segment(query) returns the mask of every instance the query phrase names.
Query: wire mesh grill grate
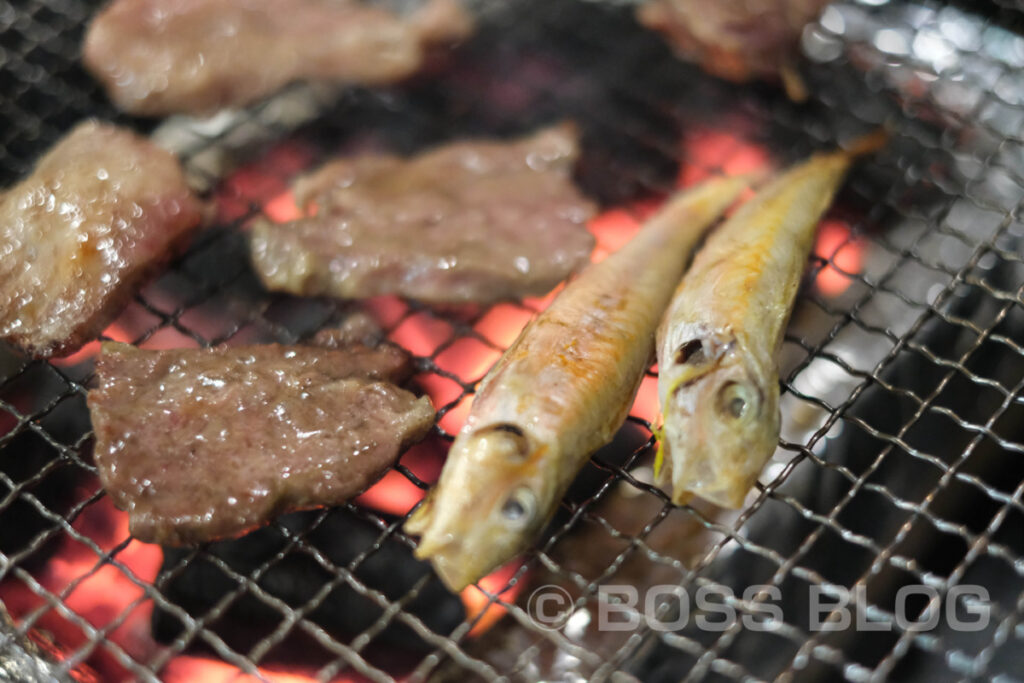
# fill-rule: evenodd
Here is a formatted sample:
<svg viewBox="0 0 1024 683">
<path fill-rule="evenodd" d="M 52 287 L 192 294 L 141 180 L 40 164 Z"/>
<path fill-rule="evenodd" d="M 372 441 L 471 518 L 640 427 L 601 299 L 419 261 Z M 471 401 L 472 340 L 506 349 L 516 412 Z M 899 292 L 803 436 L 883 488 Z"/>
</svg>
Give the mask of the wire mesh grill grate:
<svg viewBox="0 0 1024 683">
<path fill-rule="evenodd" d="M 738 87 L 717 82 L 674 60 L 657 38 L 638 29 L 626 9 L 608 4 L 528 2 L 487 10 L 480 34 L 435 72 L 395 88 L 375 91 L 296 87 L 258 106 L 200 123 L 173 120 L 155 128 L 154 137 L 177 150 L 193 180 L 215 199 L 221 215 L 170 270 L 143 290 L 115 324 L 120 339 L 148 347 L 299 341 L 365 307 L 416 357 L 418 380 L 440 409 L 434 444 L 443 448 L 485 369 L 544 300 L 479 309 L 437 310 L 387 297 L 352 304 L 269 295 L 260 288 L 247 263 L 244 230 L 251 217 L 272 210 L 293 177 L 339 153 L 385 148 L 405 153 L 458 136 L 513 134 L 562 117 L 577 120 L 585 137 L 578 182 L 628 228 L 641 219 L 651 199 L 702 176 L 735 172 L 767 160 L 780 165 L 888 121 L 896 133 L 887 151 L 855 172 L 826 223 L 782 352 L 785 426 L 779 450 L 742 512 L 728 515 L 702 506 L 675 507 L 648 482 L 653 439 L 642 396 L 616 443 L 595 455 L 544 538 L 502 585 L 467 589 L 508 613 L 482 635 L 469 634 L 479 615 L 446 632 L 411 607 L 431 590 L 426 575 L 395 591 L 369 580 L 367 570 L 392 545 L 406 551 L 416 543 L 401 531 L 402 516 L 351 503 L 342 511 L 364 527 L 365 543 L 340 561 L 315 541 L 335 513 L 320 511 L 272 523 L 276 551 L 245 567 L 206 546 L 168 557 L 159 572 L 125 530 L 95 524 L 111 508 L 95 477 L 84 398 L 92 363 L 32 363 L 4 351 L 0 365 L 0 521 L 24 527 L 16 549 L 0 551 L 0 599 L 15 616 L 19 634 L 49 630 L 62 651 L 59 672 L 77 672 L 80 664 L 144 680 L 172 675 L 182 653 L 201 650 L 241 672 L 268 680 L 298 634 L 317 653 L 316 664 L 296 669 L 320 679 L 430 677 L 441 679 L 635 676 L 641 680 L 918 677 L 929 680 L 993 676 L 1021 670 L 1013 642 L 1024 640 L 1024 467 L 1020 465 L 1024 370 L 1020 207 L 1024 191 L 1023 40 L 999 25 L 1020 20 L 1012 7 L 981 17 L 938 5 L 838 3 L 804 37 L 813 102 L 797 107 L 766 86 Z M 98 4 L 69 0 L 0 3 L 1 173 L 11 183 L 76 120 L 89 115 L 117 119 L 148 131 L 154 123 L 119 118 L 77 63 L 81 27 Z M 774 585 L 780 594 L 726 598 L 740 614 L 753 614 L 773 598 L 784 610 L 775 630 L 764 634 L 741 624 L 709 632 L 690 623 L 670 631 L 600 632 L 577 617 L 599 611 L 601 585 L 717 587 L 738 597 L 750 585 Z M 992 623 L 977 633 L 902 628 L 893 602 L 898 586 L 934 586 L 945 599 L 952 586 L 974 584 L 988 588 Z M 869 620 L 891 626 L 890 631 L 813 631 L 807 623 L 807 594 L 813 585 L 830 594 L 861 587 Z M 560 630 L 539 628 L 524 598 L 539 584 L 559 584 L 574 600 L 574 614 Z M 276 617 L 261 638 L 240 646 L 216 627 L 242 600 L 254 600 Z M 171 595 L 176 581 L 202 563 L 226 578 L 229 587 L 196 611 Z M 351 633 L 324 626 L 320 611 L 340 588 L 375 607 L 377 616 Z M 327 577 L 299 601 L 284 599 L 268 578 L 296 556 Z M 107 613 L 81 607 L 81 594 L 113 574 L 126 598 Z M 151 610 L 173 616 L 182 628 L 160 646 L 147 641 Z M 400 662 L 385 638 L 399 624 L 419 646 Z M 409 486 L 424 491 L 429 485 L 407 454 L 394 469 Z M 53 555 L 79 561 L 55 568 Z"/>
</svg>

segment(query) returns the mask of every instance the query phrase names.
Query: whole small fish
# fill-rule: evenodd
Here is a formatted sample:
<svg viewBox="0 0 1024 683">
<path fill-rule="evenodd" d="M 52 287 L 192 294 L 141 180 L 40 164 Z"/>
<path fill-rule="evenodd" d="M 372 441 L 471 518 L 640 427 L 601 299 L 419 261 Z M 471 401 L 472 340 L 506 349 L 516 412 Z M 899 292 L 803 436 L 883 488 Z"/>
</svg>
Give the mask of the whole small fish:
<svg viewBox="0 0 1024 683">
<path fill-rule="evenodd" d="M 592 452 L 609 441 L 624 422 L 652 356 L 655 329 L 698 239 L 747 186 L 744 178 L 725 178 L 711 181 L 671 200 L 629 243 L 603 261 L 587 268 L 525 329 L 483 380 L 464 426 L 452 446 L 436 488 L 406 523 L 406 531 L 422 536 L 416 556 L 431 559 L 439 575 L 452 590 L 460 590 L 523 551 L 550 520 L 569 485 Z"/>
<path fill-rule="evenodd" d="M 855 156 L 875 150 L 885 142 L 883 133 L 863 137 L 850 150 L 816 155 L 770 182 L 710 236 L 680 284 L 658 330 L 657 350 L 660 401 L 664 424 L 655 468 L 659 484 L 671 488 L 673 501 L 683 503 L 693 494 L 724 507 L 738 508 L 777 445 L 780 427 L 778 368 L 776 358 L 813 242 L 817 225 Z"/>
</svg>

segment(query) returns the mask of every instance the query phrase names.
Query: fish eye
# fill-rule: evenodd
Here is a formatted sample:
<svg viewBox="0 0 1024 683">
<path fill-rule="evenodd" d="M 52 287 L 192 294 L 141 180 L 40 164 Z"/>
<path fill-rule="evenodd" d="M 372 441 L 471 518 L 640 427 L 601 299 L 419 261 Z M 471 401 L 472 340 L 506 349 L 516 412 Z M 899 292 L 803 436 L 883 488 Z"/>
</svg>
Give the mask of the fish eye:
<svg viewBox="0 0 1024 683">
<path fill-rule="evenodd" d="M 706 358 L 703 348 L 703 342 L 699 339 L 693 339 L 681 345 L 675 355 L 675 362 L 678 364 L 684 364 L 689 363 L 694 365 L 698 365 L 704 362 Z"/>
<path fill-rule="evenodd" d="M 536 499 L 532 491 L 524 486 L 520 486 L 511 492 L 501 508 L 502 517 L 510 524 L 517 527 L 524 527 L 532 521 L 536 507 Z"/>
<path fill-rule="evenodd" d="M 741 419 L 749 414 L 756 413 L 758 406 L 758 399 L 756 393 L 748 386 L 739 382 L 731 381 L 723 384 L 718 393 L 718 407 L 720 411 L 736 419 Z"/>
</svg>

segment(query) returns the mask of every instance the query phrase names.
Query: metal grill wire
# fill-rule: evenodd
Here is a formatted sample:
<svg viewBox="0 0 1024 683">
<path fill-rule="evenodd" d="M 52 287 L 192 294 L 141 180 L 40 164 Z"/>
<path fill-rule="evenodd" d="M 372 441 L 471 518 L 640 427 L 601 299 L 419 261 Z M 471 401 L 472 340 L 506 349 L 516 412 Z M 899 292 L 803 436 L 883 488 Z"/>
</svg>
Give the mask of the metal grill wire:
<svg viewBox="0 0 1024 683">
<path fill-rule="evenodd" d="M 691 507 L 677 508 L 634 474 L 650 459 L 650 425 L 633 416 L 641 444 L 616 455 L 598 454 L 588 467 L 602 483 L 567 506 L 566 515 L 523 565 L 574 589 L 578 610 L 594 609 L 597 585 L 616 582 L 618 569 L 630 562 L 669 573 L 680 586 L 772 584 L 782 587 L 787 618 L 771 636 L 734 626 L 721 634 L 640 631 L 607 649 L 569 632 L 535 630 L 522 606 L 506 604 L 511 616 L 494 630 L 532 637 L 528 652 L 566 652 L 597 678 L 621 670 L 649 680 L 688 678 L 842 677 L 854 681 L 895 672 L 934 680 L 1010 673 L 1024 605 L 1024 562 L 1019 531 L 1024 514 L 1018 423 L 1022 388 L 1020 214 L 1023 101 L 999 84 L 1016 77 L 1012 65 L 981 53 L 986 41 L 948 39 L 955 59 L 994 65 L 999 74 L 961 111 L 936 89 L 914 90 L 905 75 L 915 56 L 873 36 L 846 36 L 857 13 L 881 12 L 850 2 L 810 40 L 837 38 L 843 48 L 810 74 L 816 101 L 799 109 L 767 89 L 722 85 L 673 60 L 658 40 L 634 27 L 626 11 L 597 4 L 529 2 L 495 11 L 479 37 L 460 52 L 458 64 L 434 79 L 387 91 L 352 90 L 321 102 L 320 116 L 298 128 L 280 124 L 273 100 L 215 126 L 192 128 L 193 142 L 179 150 L 191 174 L 202 176 L 209 167 L 195 161 L 215 148 L 255 158 L 239 131 L 300 141 L 316 166 L 369 130 L 387 147 L 405 152 L 463 134 L 508 134 L 567 115 L 581 122 L 591 157 L 583 162 L 580 181 L 607 206 L 671 189 L 678 168 L 707 162 L 680 154 L 679 131 L 722 124 L 763 145 L 780 164 L 889 120 L 898 132 L 888 151 L 852 179 L 843 197 L 853 232 L 811 267 L 809 281 L 831 267 L 853 282 L 840 299 L 829 300 L 806 287 L 783 351 L 788 423 L 780 450 L 747 507 L 734 518 Z M 466 637 L 470 622 L 448 635 L 435 634 L 403 607 L 419 589 L 393 601 L 355 577 L 358 567 L 388 538 L 412 546 L 397 520 L 352 505 L 347 508 L 380 529 L 379 541 L 346 566 L 335 566 L 300 533 L 277 524 L 293 552 L 308 554 L 336 577 L 308 606 L 294 610 L 258 583 L 272 562 L 244 576 L 200 547 L 151 585 L 133 575 L 119 558 L 131 539 L 106 549 L 72 525 L 105 495 L 94 481 L 87 426 L 69 435 L 58 427 L 83 410 L 89 371 L 3 357 L 0 406 L 14 424 L 0 439 L 6 457 L 19 436 L 33 434 L 57 456 L 24 480 L 0 472 L 0 514 L 20 501 L 47 523 L 22 551 L 0 557 L 0 580 L 20 583 L 44 599 L 42 607 L 19 617 L 20 630 L 29 632 L 48 609 L 76 624 L 86 638 L 61 664 L 66 671 L 102 651 L 139 678 L 154 679 L 172 657 L 198 642 L 241 670 L 258 676 L 268 652 L 292 630 L 308 633 L 329 655 L 320 679 L 352 670 L 376 681 L 393 677 L 371 653 L 373 639 L 389 621 L 405 623 L 434 649 L 415 670 L 427 676 L 442 663 L 470 676 L 528 675 L 539 664 L 519 655 L 507 663 Z M 125 315 L 145 323 L 133 341 L 144 347 L 163 334 L 205 345 L 255 340 L 295 342 L 346 315 L 349 305 L 265 295 L 249 271 L 239 230 L 267 197 L 254 195 L 247 215 L 206 231 L 171 271 L 141 293 Z M 0 4 L 3 39 L 0 168 L 7 182 L 27 173 L 34 159 L 82 116 L 96 115 L 148 127 L 115 115 L 76 63 L 80 30 L 95 4 L 67 0 Z M 890 599 L 896 586 L 912 582 L 936 586 L 944 596 L 957 583 L 980 583 L 990 588 L 993 625 L 969 640 L 950 632 L 913 633 L 895 625 Z M 894 624 L 889 634 L 811 633 L 796 608 L 809 586 L 867 588 L 870 618 Z M 427 318 L 445 339 L 417 359 L 421 372 L 456 383 L 458 396 L 440 409 L 441 416 L 471 395 L 476 377 L 456 377 L 437 361 L 444 351 L 467 337 L 495 347 L 472 327 L 487 311 L 468 316 L 402 303 L 386 323 L 390 334 L 414 317 Z M 214 563 L 239 586 L 196 619 L 166 599 L 162 583 L 198 555 Z M 140 596 L 128 609 L 97 626 L 64 604 L 77 585 L 110 565 L 139 585 Z M 234 651 L 209 626 L 244 591 L 282 613 L 281 627 L 250 651 Z M 379 623 L 347 640 L 327 632 L 307 617 L 334 585 L 347 585 L 384 609 Z M 140 657 L 107 638 L 134 610 L 149 602 L 183 621 L 185 634 L 150 657 Z M 31 557 L 54 539 L 73 540 L 95 553 L 95 566 L 62 590 L 50 593 L 39 581 Z M 602 569 L 592 576 L 566 569 L 558 550 L 584 529 L 622 544 L 615 556 L 592 558 Z M 92 483 L 92 494 L 69 509 L 52 509 L 33 492 L 65 469 Z M 621 531 L 603 501 L 624 486 L 656 511 L 634 531 Z M 700 531 L 700 551 L 683 558 L 660 553 L 649 540 L 673 525 Z M 881 20 L 913 41 L 926 21 L 942 22 L 938 8 L 920 7 Z M 839 255 L 855 244 L 868 255 L 860 272 L 846 271 Z M 516 87 L 526 105 L 508 110 L 496 99 L 502 87 Z M 427 485 L 401 464 L 395 468 L 422 489 Z M 757 605 L 735 598 L 734 608 L 751 613 Z M 982 21 L 977 36 L 987 38 L 995 27 Z M 298 168 L 281 174 L 282 187 Z"/>
</svg>

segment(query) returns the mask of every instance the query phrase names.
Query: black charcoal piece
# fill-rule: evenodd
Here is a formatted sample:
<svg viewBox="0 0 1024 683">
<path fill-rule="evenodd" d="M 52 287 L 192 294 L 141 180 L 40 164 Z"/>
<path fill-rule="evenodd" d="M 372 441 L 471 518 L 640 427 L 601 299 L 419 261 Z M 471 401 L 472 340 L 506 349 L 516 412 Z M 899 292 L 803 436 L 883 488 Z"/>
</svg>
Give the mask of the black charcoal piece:
<svg viewBox="0 0 1024 683">
<path fill-rule="evenodd" d="M 238 539 L 214 543 L 199 551 L 165 548 L 163 566 L 156 582 L 166 597 L 196 618 L 206 615 L 226 594 L 237 589 L 238 581 L 219 566 L 218 560 L 242 577 L 254 576 L 265 563 L 273 563 L 257 580 L 259 587 L 295 610 L 309 604 L 338 574 L 325 568 L 306 548 L 288 547 L 288 540 L 280 528 L 272 524 Z M 376 551 L 371 551 L 383 531 L 344 508 L 332 509 L 318 526 L 304 536 L 305 542 L 336 567 L 346 568 L 361 553 L 370 553 L 353 571 L 358 585 L 381 592 L 391 602 L 405 598 L 416 586 L 422 583 L 414 598 L 404 605 L 404 611 L 417 616 L 434 632 L 447 636 L 466 617 L 460 597 L 446 590 L 427 564 L 413 558 L 410 547 L 393 538 L 384 539 Z M 247 588 L 222 612 L 210 621 L 209 627 L 237 651 L 245 653 L 280 626 L 286 614 Z M 385 609 L 343 579 L 308 614 L 308 618 L 341 642 L 347 642 L 380 620 Z M 426 643 L 398 619 L 391 620 L 373 641 L 423 649 Z M 159 642 L 170 643 L 183 634 L 183 624 L 176 616 L 157 607 L 152 617 L 153 635 Z M 302 534 L 323 512 L 311 511 L 283 516 L 280 523 L 292 534 Z M 298 635 L 304 629 L 293 627 L 292 632 Z"/>
</svg>

